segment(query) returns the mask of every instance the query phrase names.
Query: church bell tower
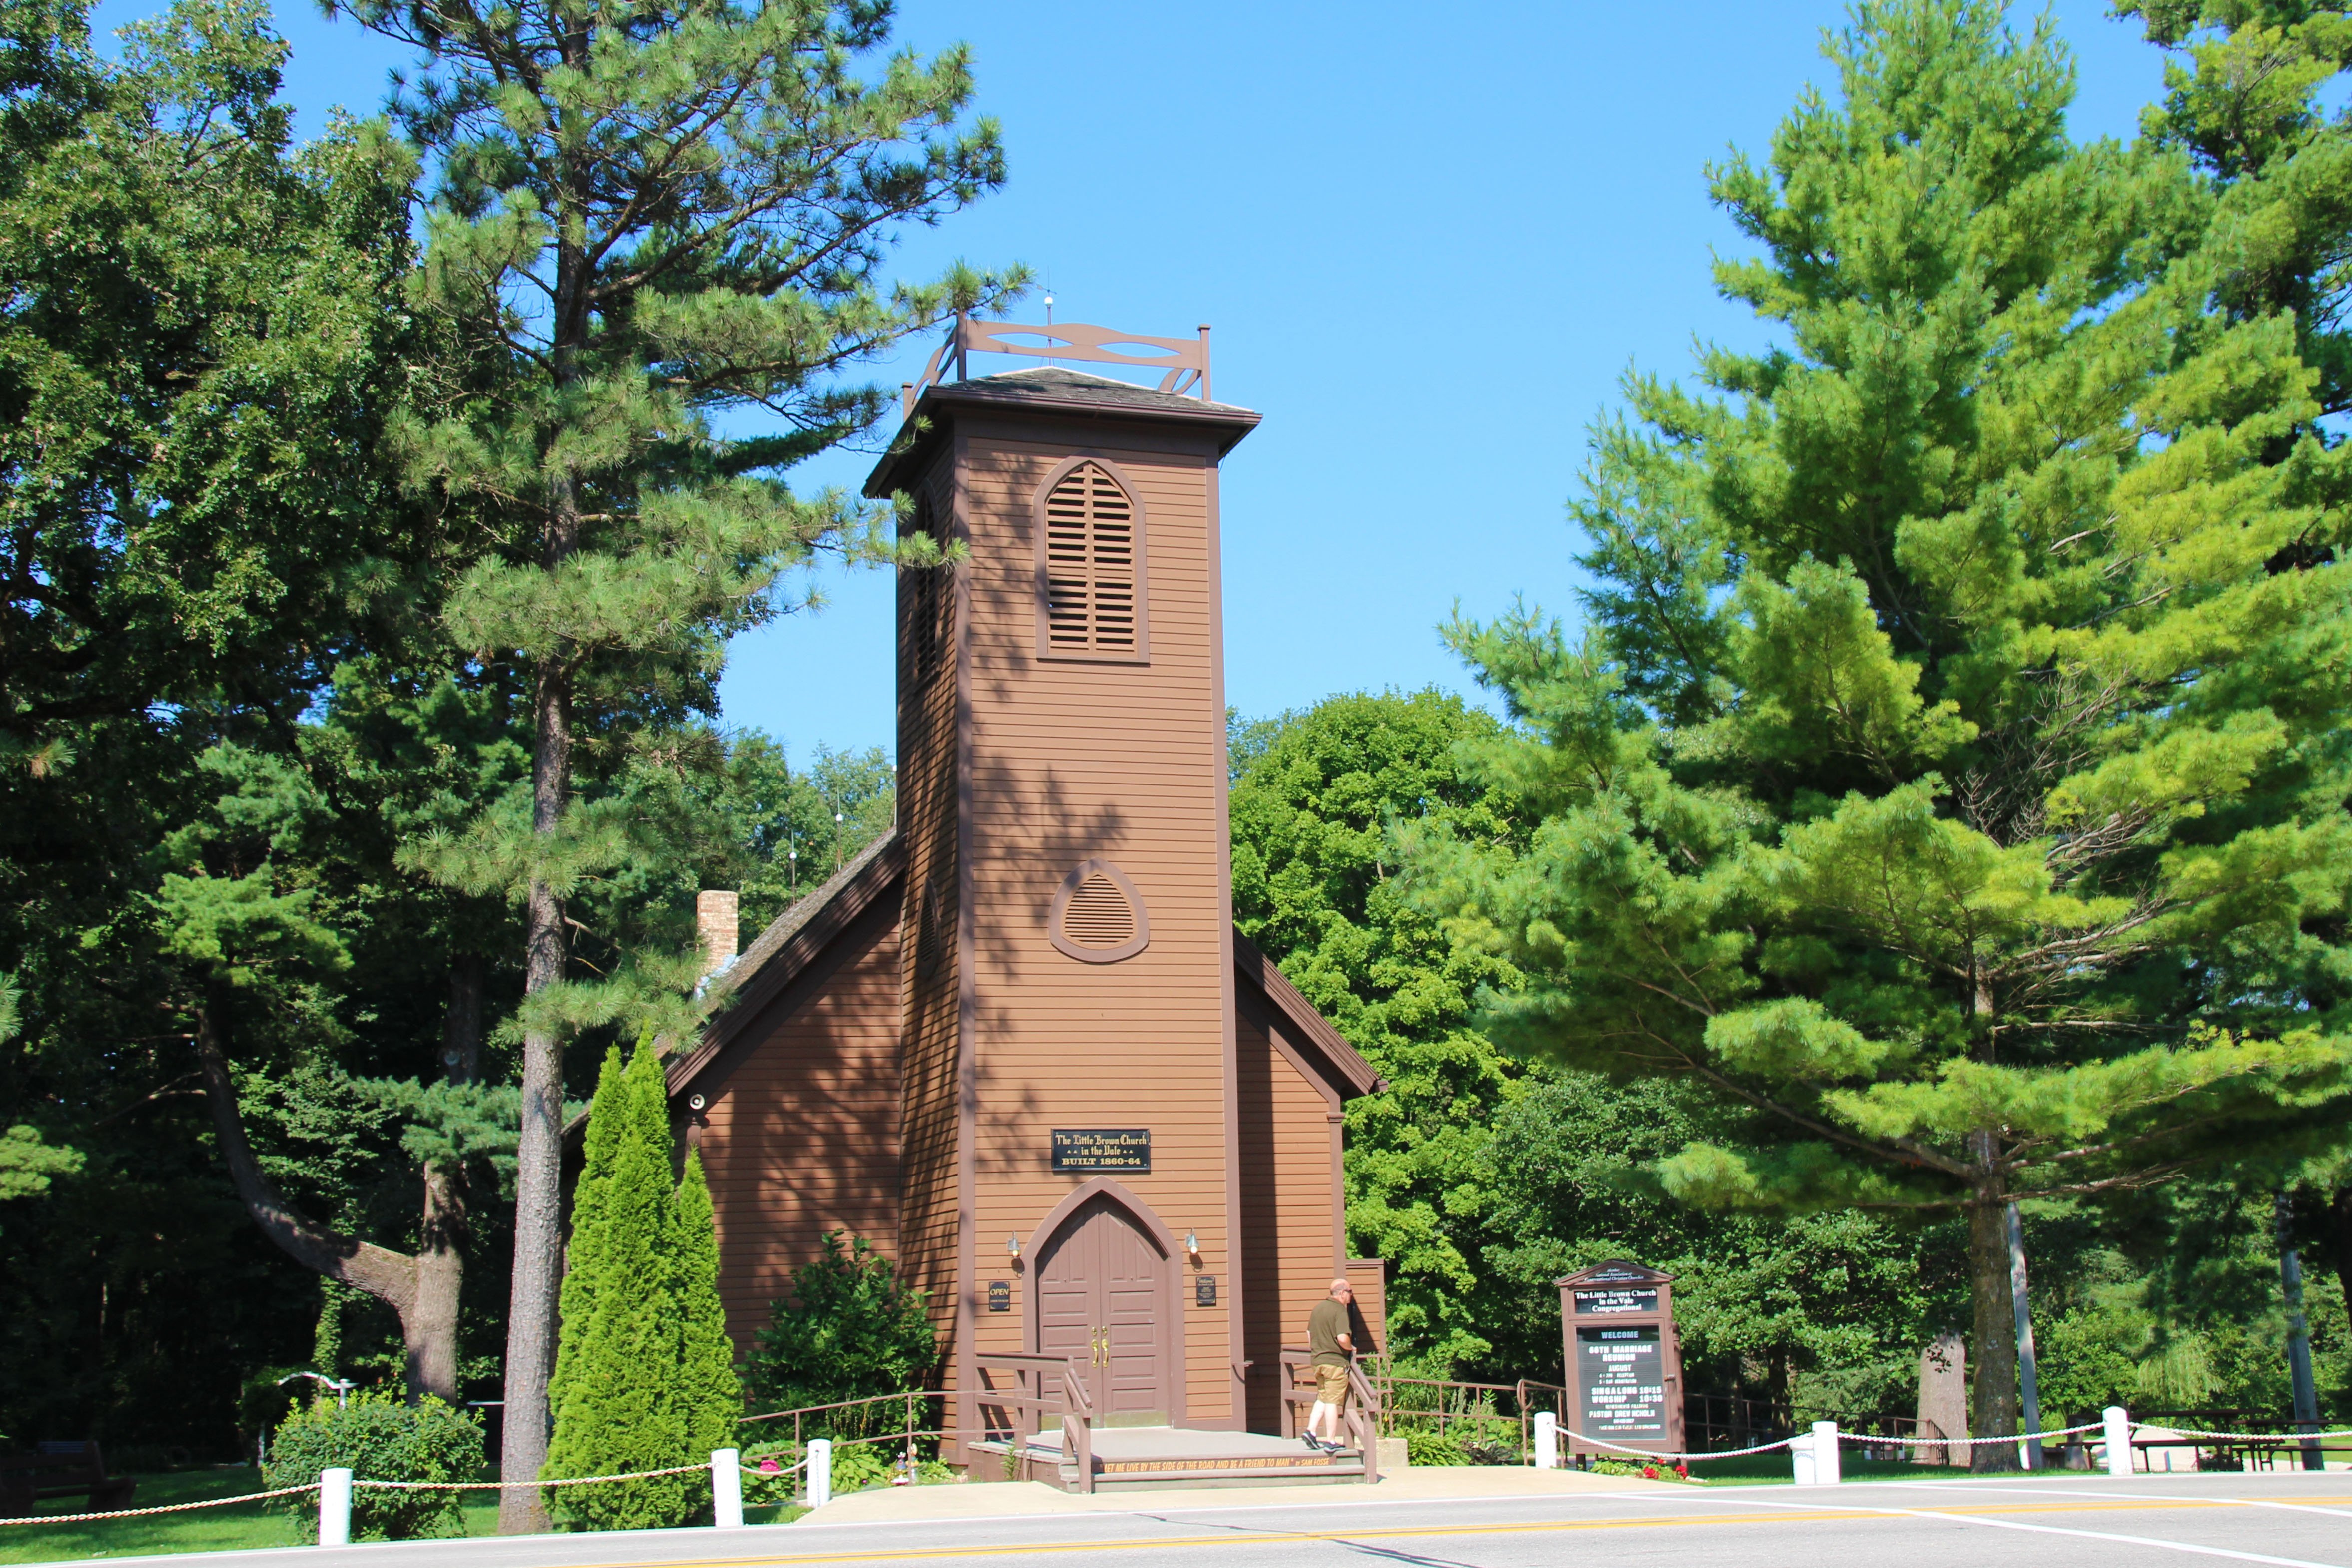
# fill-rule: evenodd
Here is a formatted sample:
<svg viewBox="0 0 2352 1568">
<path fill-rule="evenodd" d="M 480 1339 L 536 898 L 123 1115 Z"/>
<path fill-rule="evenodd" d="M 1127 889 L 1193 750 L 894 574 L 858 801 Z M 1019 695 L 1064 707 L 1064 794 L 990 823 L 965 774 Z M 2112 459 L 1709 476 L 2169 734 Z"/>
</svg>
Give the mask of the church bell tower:
<svg viewBox="0 0 2352 1568">
<path fill-rule="evenodd" d="M 866 486 L 868 497 L 908 496 L 914 510 L 901 525 L 950 547 L 949 564 L 900 570 L 898 604 L 899 828 L 906 858 L 898 948 L 901 982 L 899 1263 L 929 1297 L 947 1342 L 959 1429 L 978 1431 L 975 1364 L 991 1355 L 1052 1355 L 1083 1362 L 1103 1422 L 1239 1427 L 1244 1420 L 1243 1216 L 1221 613 L 1218 466 L 1259 416 L 1210 400 L 1209 341 L 961 320 L 920 380 L 905 390 L 905 427 Z M 992 353 L 1161 373 L 1156 387 L 1052 363 L 970 376 L 968 356 Z"/>
</svg>

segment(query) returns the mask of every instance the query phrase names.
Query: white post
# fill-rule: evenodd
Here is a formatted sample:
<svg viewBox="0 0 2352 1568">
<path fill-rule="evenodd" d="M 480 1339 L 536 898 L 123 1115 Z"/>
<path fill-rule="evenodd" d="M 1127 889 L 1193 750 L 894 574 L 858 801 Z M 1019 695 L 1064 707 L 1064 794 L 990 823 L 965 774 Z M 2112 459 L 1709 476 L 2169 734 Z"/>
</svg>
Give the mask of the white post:
<svg viewBox="0 0 2352 1568">
<path fill-rule="evenodd" d="M 1541 1469 L 1553 1469 L 1559 1467 L 1557 1416 L 1552 1411 L 1538 1411 L 1534 1417 L 1533 1445 L 1535 1468 Z"/>
<path fill-rule="evenodd" d="M 322 1470 L 320 1484 L 320 1544 L 323 1546 L 349 1545 L 353 1471 L 347 1468 L 330 1468 Z"/>
<path fill-rule="evenodd" d="M 730 1447 L 712 1451 L 710 1463 L 714 1504 L 714 1525 L 719 1528 L 740 1528 L 743 1523 L 741 1487 L 739 1450 Z"/>
<path fill-rule="evenodd" d="M 1795 1486 L 1807 1487 L 1817 1484 L 1813 1452 L 1813 1439 L 1811 1435 L 1801 1433 L 1792 1436 L 1788 1446 L 1792 1464 L 1792 1481 Z"/>
<path fill-rule="evenodd" d="M 807 1489 L 808 1506 L 812 1509 L 823 1507 L 831 1500 L 833 1442 L 827 1438 L 814 1438 L 809 1442 L 807 1451 Z"/>
<path fill-rule="evenodd" d="M 2131 1426 L 2126 1407 L 2112 1405 L 2105 1408 L 2104 1416 L 2106 1468 L 2112 1478 L 2127 1479 L 2133 1474 L 2133 1455 L 2130 1437 Z"/>
<path fill-rule="evenodd" d="M 1835 1485 L 1841 1482 L 1841 1465 L 1838 1429 L 1834 1421 L 1817 1421 L 1812 1425 L 1815 1483 L 1821 1485 Z"/>
</svg>

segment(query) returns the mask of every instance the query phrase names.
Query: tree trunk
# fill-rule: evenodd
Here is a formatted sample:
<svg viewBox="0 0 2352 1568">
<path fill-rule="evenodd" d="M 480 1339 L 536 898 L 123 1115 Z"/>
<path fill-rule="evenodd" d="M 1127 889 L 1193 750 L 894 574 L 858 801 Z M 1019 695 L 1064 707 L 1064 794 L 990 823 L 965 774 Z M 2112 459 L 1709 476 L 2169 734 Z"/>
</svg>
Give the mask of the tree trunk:
<svg viewBox="0 0 2352 1568">
<path fill-rule="evenodd" d="M 2017 1344 L 2006 1215 L 2007 1196 L 1996 1176 L 1980 1189 L 1967 1209 L 1969 1225 L 1969 1258 L 1973 1305 L 1971 1436 L 1980 1438 L 2014 1436 L 2020 1426 Z M 2010 1471 L 2019 1468 L 2013 1443 L 1979 1442 L 1972 1447 L 1970 1468 L 1977 1471 Z"/>
<path fill-rule="evenodd" d="M 562 1040 L 543 1026 L 524 1032 L 512 1277 L 505 1368 L 501 1474 L 508 1480 L 535 1480 L 544 1468 L 551 1432 L 549 1394 L 558 1338 L 562 1267 Z M 584 162 L 568 152 L 557 180 L 555 273 L 549 332 L 550 370 L 559 395 L 577 382 L 580 353 L 589 339 L 593 267 L 582 249 L 579 197 L 592 177 Z M 544 842 L 559 832 L 568 803 L 573 668 L 560 633 L 556 647 L 538 657 L 534 675 L 533 833 Z M 536 994 L 564 979 L 567 955 L 565 909 L 553 886 L 535 876 L 528 888 L 526 995 Z M 560 462 L 552 464 L 540 564 L 553 574 L 577 552 L 583 532 L 579 471 Z M 532 1534 L 550 1528 L 544 1496 L 537 1487 L 511 1487 L 500 1490 L 499 1532 Z M 567 25 L 558 46 L 568 66 L 586 69 L 592 43 L 591 26 L 583 19 Z"/>
<path fill-rule="evenodd" d="M 2348 1317 L 2352 1315 L 2352 1187 L 2345 1187 L 2332 1193 L 2329 1207 L 2332 1228 L 2330 1251 Z"/>
<path fill-rule="evenodd" d="M 455 1290 L 450 1290 L 446 1319 L 438 1316 L 423 1286 L 421 1259 L 354 1239 L 312 1221 L 289 1203 L 260 1166 L 247 1138 L 223 1040 L 226 1026 L 227 999 L 215 990 L 197 1010 L 197 1051 L 217 1142 L 237 1194 L 262 1233 L 295 1260 L 325 1277 L 366 1292 L 389 1304 L 400 1318 L 406 1349 L 405 1375 L 411 1396 L 429 1391 L 455 1400 L 456 1334 Z M 446 1365 L 448 1375 L 439 1386 L 433 1384 L 429 1368 Z"/>
<path fill-rule="evenodd" d="M 2021 1430 L 2031 1435 L 2043 1429 L 2038 1393 L 2037 1354 L 2031 1316 L 2027 1258 L 2019 1206 L 2013 1199 L 2005 1205 L 2004 1226 L 2009 1252 L 2013 1325 L 2018 1357 Z M 2037 1471 L 2044 1468 L 2041 1438 L 2029 1435 L 2025 1446 L 2025 1468 Z"/>
<path fill-rule="evenodd" d="M 460 1351 L 460 1303 L 464 1277 L 469 1183 L 464 1167 L 447 1168 L 428 1160 L 422 1172 L 424 1191 L 416 1273 L 415 1310 L 404 1319 L 410 1399 L 434 1394 L 455 1405 L 461 1403 Z M 453 955 L 443 1052 L 444 1069 L 451 1083 L 470 1083 L 478 1074 L 485 965 L 477 953 Z"/>
<path fill-rule="evenodd" d="M 415 1307 L 403 1317 L 408 1390 L 412 1402 L 430 1394 L 454 1405 L 460 1404 L 459 1306 L 464 1273 L 463 1242 L 466 1226 L 466 1179 L 462 1170 L 448 1171 L 434 1161 L 425 1163 L 423 1174 L 425 1192 L 421 1250 L 415 1261 Z"/>
<path fill-rule="evenodd" d="M 512 1279 L 505 1368 L 501 1474 L 508 1479 L 535 1479 L 545 1465 L 551 1423 L 548 1396 L 557 1337 L 561 1280 L 562 1041 L 553 1031 L 541 1027 L 524 1032 Z M 536 683 L 533 832 L 549 837 L 558 830 L 566 803 L 571 731 L 569 677 L 550 664 Z M 552 886 L 535 879 L 529 889 L 526 990 L 533 994 L 562 980 L 566 956 L 564 909 Z M 529 1487 L 502 1489 L 499 1527 L 502 1533 L 542 1532 L 549 1523 L 541 1492 Z"/>
</svg>

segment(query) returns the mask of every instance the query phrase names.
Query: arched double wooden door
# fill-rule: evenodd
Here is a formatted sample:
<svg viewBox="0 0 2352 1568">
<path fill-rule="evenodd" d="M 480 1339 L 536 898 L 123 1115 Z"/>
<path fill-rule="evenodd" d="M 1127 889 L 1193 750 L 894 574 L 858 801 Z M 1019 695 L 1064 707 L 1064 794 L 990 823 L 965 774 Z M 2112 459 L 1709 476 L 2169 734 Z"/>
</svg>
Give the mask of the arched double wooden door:
<svg viewBox="0 0 2352 1568">
<path fill-rule="evenodd" d="M 1096 1194 L 1069 1213 L 1037 1252 L 1033 1296 L 1034 1351 L 1077 1361 L 1086 1372 L 1098 1421 L 1107 1425 L 1166 1424 L 1178 1405 L 1174 1386 L 1180 1372 L 1175 1348 L 1177 1325 L 1171 1306 L 1175 1263 L 1128 1207 L 1108 1194 Z"/>
</svg>

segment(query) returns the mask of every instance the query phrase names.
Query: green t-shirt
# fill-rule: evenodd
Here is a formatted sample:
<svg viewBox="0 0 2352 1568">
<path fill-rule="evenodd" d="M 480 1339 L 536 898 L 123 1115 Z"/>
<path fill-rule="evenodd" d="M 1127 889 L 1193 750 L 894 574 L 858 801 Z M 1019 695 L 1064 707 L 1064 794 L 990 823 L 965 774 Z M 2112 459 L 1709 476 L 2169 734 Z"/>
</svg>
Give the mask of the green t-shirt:
<svg viewBox="0 0 2352 1568">
<path fill-rule="evenodd" d="M 1349 1331 L 1349 1313 L 1347 1306 L 1335 1299 L 1327 1298 L 1312 1310 L 1309 1324 L 1309 1339 L 1313 1363 L 1318 1365 L 1347 1365 L 1349 1359 L 1348 1353 L 1340 1345 L 1339 1339 Z"/>
</svg>

